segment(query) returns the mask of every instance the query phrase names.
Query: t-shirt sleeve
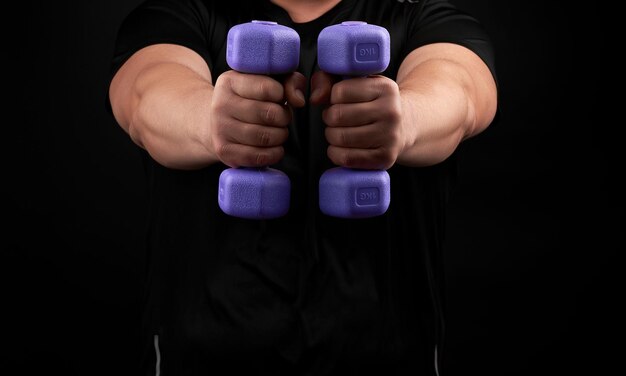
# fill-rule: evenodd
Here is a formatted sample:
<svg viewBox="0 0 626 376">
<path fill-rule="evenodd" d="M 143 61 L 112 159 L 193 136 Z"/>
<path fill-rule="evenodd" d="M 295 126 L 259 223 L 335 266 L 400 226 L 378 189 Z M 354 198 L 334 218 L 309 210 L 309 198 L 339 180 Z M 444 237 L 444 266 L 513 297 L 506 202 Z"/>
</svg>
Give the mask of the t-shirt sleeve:
<svg viewBox="0 0 626 376">
<path fill-rule="evenodd" d="M 213 15 L 202 1 L 196 0 L 147 0 L 131 12 L 123 22 L 118 32 L 111 65 L 111 79 L 124 62 L 137 51 L 150 45 L 165 43 L 181 45 L 194 51 L 204 58 L 211 70 L 213 63 L 208 48 L 208 41 L 211 37 L 212 24 L 211 19 Z"/>
<path fill-rule="evenodd" d="M 407 29 L 408 35 L 407 42 L 402 53 L 404 59 L 411 51 L 428 44 L 445 42 L 457 44 L 466 47 L 478 55 L 487 65 L 495 79 L 496 75 L 494 50 L 490 38 L 482 26 L 476 19 L 461 11 L 445 0 L 423 0 L 419 6 L 414 6 L 408 21 Z"/>
<path fill-rule="evenodd" d="M 209 52 L 208 44 L 215 28 L 213 20 L 216 16 L 199 0 L 147 0 L 132 11 L 124 20 L 118 31 L 110 68 L 109 83 L 120 68 L 134 53 L 143 48 L 151 45 L 164 43 L 181 45 L 198 53 L 206 62 L 210 70 L 213 70 L 213 62 Z M 105 107 L 108 112 L 113 114 L 107 89 L 105 101 Z"/>
</svg>

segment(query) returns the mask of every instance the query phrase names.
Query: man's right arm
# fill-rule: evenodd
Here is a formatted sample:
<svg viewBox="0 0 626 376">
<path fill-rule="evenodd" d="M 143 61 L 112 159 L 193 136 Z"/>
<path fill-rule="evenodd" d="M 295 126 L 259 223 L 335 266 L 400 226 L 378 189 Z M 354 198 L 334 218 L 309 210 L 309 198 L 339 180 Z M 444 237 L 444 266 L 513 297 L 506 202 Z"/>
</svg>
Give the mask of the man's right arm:
<svg viewBox="0 0 626 376">
<path fill-rule="evenodd" d="M 211 78 L 211 73 L 205 61 L 195 52 L 182 46 L 166 44 L 158 44 L 141 49 L 128 59 L 116 73 L 110 85 L 109 94 L 113 113 L 118 123 L 130 136 L 135 143 L 148 151 L 155 160 L 167 167 L 185 169 L 199 168 L 214 163 L 218 160 L 208 137 L 209 111 L 214 89 Z"/>
<path fill-rule="evenodd" d="M 268 77 L 229 71 L 221 74 L 213 87 L 211 73 L 204 59 L 194 51 L 182 46 L 167 44 L 158 44 L 143 48 L 131 56 L 116 73 L 110 85 L 109 94 L 113 113 L 118 123 L 130 136 L 135 143 L 146 150 L 158 162 L 167 167 L 179 169 L 198 169 L 220 161 L 232 167 L 269 165 L 278 162 L 284 154 L 282 146 L 288 135 L 287 126 L 291 119 L 290 109 L 282 105 L 286 98 L 291 105 L 299 107 L 305 104 L 295 90 L 305 84 L 305 78 L 294 74 L 286 81 L 284 90 L 282 84 Z"/>
</svg>

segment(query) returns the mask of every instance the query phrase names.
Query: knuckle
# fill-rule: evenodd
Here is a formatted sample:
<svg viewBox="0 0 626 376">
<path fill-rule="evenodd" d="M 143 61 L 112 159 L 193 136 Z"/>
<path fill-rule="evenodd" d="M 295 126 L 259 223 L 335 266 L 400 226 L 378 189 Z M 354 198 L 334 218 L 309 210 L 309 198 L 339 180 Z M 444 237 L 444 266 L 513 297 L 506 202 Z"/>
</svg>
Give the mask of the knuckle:
<svg viewBox="0 0 626 376">
<path fill-rule="evenodd" d="M 257 92 L 260 98 L 261 97 L 266 97 L 270 92 L 270 86 L 268 81 L 263 79 L 261 79 L 257 81 Z"/>
<path fill-rule="evenodd" d="M 374 167 L 382 168 L 386 169 L 392 166 L 395 161 L 395 157 L 394 154 L 390 148 L 381 148 L 377 150 L 376 157 L 376 161 L 379 162 L 375 164 L 379 165 Z"/>
<path fill-rule="evenodd" d="M 334 133 L 332 128 L 326 127 L 324 130 L 325 137 L 327 141 L 330 145 L 333 145 L 335 143 L 334 140 Z"/>
<path fill-rule="evenodd" d="M 304 89 L 307 83 L 307 79 L 304 75 L 299 72 L 296 72 L 290 76 L 290 80 L 289 81 L 293 87 L 295 89 L 299 88 Z"/>
<path fill-rule="evenodd" d="M 217 144 L 220 140 L 224 139 L 227 133 L 228 128 L 224 121 L 220 121 L 220 119 L 216 117 L 215 125 L 209 130 L 209 134 L 213 137 Z"/>
<path fill-rule="evenodd" d="M 280 146 L 276 147 L 263 150 L 259 150 L 252 152 L 248 155 L 246 159 L 248 165 L 253 166 L 267 166 L 275 163 L 279 161 L 283 157 L 284 153 L 284 149 Z"/>
<path fill-rule="evenodd" d="M 398 111 L 394 111 L 390 113 L 389 118 L 390 122 L 392 123 L 395 130 L 397 130 L 398 129 L 402 119 L 402 114 Z M 393 132 L 396 133 L 398 132 Z"/>
<path fill-rule="evenodd" d="M 223 72 L 218 78 L 218 79 L 223 78 L 221 79 L 226 79 L 231 78 L 237 75 L 237 72 L 234 70 L 230 69 Z"/>
<path fill-rule="evenodd" d="M 341 121 L 342 113 L 341 109 L 341 105 L 337 104 L 336 104 L 329 107 L 324 114 L 324 121 L 325 121 L 327 125 L 334 126 L 339 125 Z"/>
<path fill-rule="evenodd" d="M 253 162 L 255 166 L 261 166 L 266 164 L 268 159 L 268 155 L 266 153 L 262 152 L 256 152 L 253 157 L 254 161 Z"/>
<path fill-rule="evenodd" d="M 342 129 L 339 130 L 339 138 L 341 145 L 348 146 L 349 144 L 349 138 L 347 133 L 346 130 Z"/>
<path fill-rule="evenodd" d="M 266 104 L 262 110 L 262 114 L 261 115 L 264 122 L 264 123 L 269 124 L 274 124 L 276 121 L 278 115 L 276 110 L 274 106 L 271 104 Z"/>
<path fill-rule="evenodd" d="M 231 76 L 230 71 L 226 71 L 219 75 L 216 80 L 215 85 L 216 88 L 222 87 L 223 85 L 228 84 Z"/>
<path fill-rule="evenodd" d="M 228 103 L 226 100 L 222 100 L 222 96 L 219 96 L 219 98 L 216 98 L 216 100 L 212 102 L 212 106 L 211 106 L 213 114 L 218 114 L 220 115 L 226 113 L 230 107 L 229 105 L 228 107 Z"/>
<path fill-rule="evenodd" d="M 335 148 L 331 145 L 330 144 L 327 148 L 327 157 L 336 165 L 342 165 L 340 159 L 339 161 L 338 155 L 335 151 Z"/>
<path fill-rule="evenodd" d="M 217 78 L 215 85 L 215 87 L 223 90 L 227 90 L 232 91 L 233 89 L 232 87 L 234 82 L 237 78 L 237 74 L 238 73 L 233 70 L 229 70 L 224 72 Z"/>
<path fill-rule="evenodd" d="M 331 101 L 333 102 L 337 102 L 341 101 L 346 97 L 347 91 L 346 85 L 341 84 L 344 82 L 341 82 L 334 85 L 333 85 L 331 93 Z"/>
<path fill-rule="evenodd" d="M 387 104 L 383 106 L 384 110 L 385 117 L 391 122 L 395 124 L 396 123 L 400 122 L 400 119 L 402 115 L 402 111 L 399 106 L 392 102 Z"/>
<path fill-rule="evenodd" d="M 329 109 L 326 109 L 322 111 L 322 118 L 323 122 L 327 125 L 331 125 L 331 121 L 329 115 Z"/>
<path fill-rule="evenodd" d="M 274 119 L 272 124 L 275 125 L 283 127 L 288 125 L 291 120 L 291 114 L 289 109 L 284 107 L 273 104 L 272 106 L 275 113 Z"/>
<path fill-rule="evenodd" d="M 335 110 L 331 112 L 332 116 L 332 119 L 335 124 L 339 125 L 341 122 L 343 114 L 343 107 L 341 104 L 337 104 L 332 107 Z"/>
<path fill-rule="evenodd" d="M 258 80 L 258 93 L 261 98 L 278 98 L 278 99 L 282 98 L 284 93 L 283 90 L 283 86 L 276 81 L 264 77 Z"/>
<path fill-rule="evenodd" d="M 390 93 L 392 93 L 395 89 L 396 91 L 398 87 L 396 82 L 388 78 L 380 76 L 377 80 L 378 87 L 381 93 L 385 94 Z"/>
<path fill-rule="evenodd" d="M 356 161 L 354 159 L 348 151 L 344 151 L 340 153 L 339 160 L 341 165 L 347 167 L 351 167 L 355 166 L 352 164 Z"/>
<path fill-rule="evenodd" d="M 389 105 L 391 106 L 387 106 L 387 116 L 389 120 L 390 121 L 394 124 L 396 124 L 400 122 L 402 114 L 401 111 L 400 107 L 395 105 Z"/>
<path fill-rule="evenodd" d="M 285 93 L 284 86 L 280 83 L 276 81 L 272 81 L 274 82 L 271 82 L 271 88 L 270 93 L 271 97 L 275 99 L 275 101 L 283 101 L 285 96 Z"/>
<path fill-rule="evenodd" d="M 329 140 L 329 144 L 340 147 L 346 147 L 347 145 L 345 133 L 342 129 L 331 129 L 330 133 L 328 134 L 330 135 Z"/>
<path fill-rule="evenodd" d="M 230 149 L 230 147 L 228 143 L 217 141 L 215 147 L 215 152 L 217 156 L 220 160 L 222 160 L 228 156 Z"/>
<path fill-rule="evenodd" d="M 257 139 L 260 146 L 267 146 L 271 144 L 272 138 L 271 133 L 266 130 L 259 130 L 257 134 Z"/>
</svg>

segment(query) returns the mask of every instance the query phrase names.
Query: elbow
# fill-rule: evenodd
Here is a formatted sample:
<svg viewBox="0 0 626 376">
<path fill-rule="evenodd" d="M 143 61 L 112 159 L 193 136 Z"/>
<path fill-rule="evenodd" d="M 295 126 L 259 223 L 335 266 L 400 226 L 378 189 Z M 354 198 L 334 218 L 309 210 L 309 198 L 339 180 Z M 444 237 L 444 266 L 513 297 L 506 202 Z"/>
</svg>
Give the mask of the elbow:
<svg viewBox="0 0 626 376">
<path fill-rule="evenodd" d="M 144 149 L 146 149 L 145 144 L 143 141 L 143 132 L 142 132 L 140 127 L 136 126 L 134 122 L 130 122 L 128 126 L 127 131 L 128 134 L 131 139 L 135 144 Z"/>
<path fill-rule="evenodd" d="M 495 118 L 497 112 L 498 104 L 497 93 L 495 89 L 494 90 L 484 95 L 486 96 L 481 101 L 482 103 L 480 109 L 476 110 L 476 113 L 474 127 L 474 134 L 478 134 L 486 130 Z"/>
<path fill-rule="evenodd" d="M 131 87 L 129 87 L 116 75 L 113 80 L 109 89 L 109 97 L 112 113 L 117 123 L 130 137 L 132 141 L 140 147 L 144 148 L 142 140 L 141 121 L 141 103 L 140 98 Z"/>
<path fill-rule="evenodd" d="M 133 142 L 141 148 L 146 149 L 146 137 L 147 139 L 146 124 L 147 120 L 145 117 L 147 110 L 145 109 L 146 105 L 145 101 L 138 98 L 134 101 L 136 102 L 134 106 L 125 127 L 124 128 L 127 133 Z"/>
<path fill-rule="evenodd" d="M 493 78 L 490 73 L 489 76 L 482 79 L 481 82 L 475 82 L 473 90 L 465 91 L 468 99 L 467 110 L 467 119 L 466 124 L 468 124 L 466 133 L 464 139 L 472 137 L 481 133 L 486 130 L 495 118 L 498 106 L 498 97 L 496 85 Z"/>
</svg>

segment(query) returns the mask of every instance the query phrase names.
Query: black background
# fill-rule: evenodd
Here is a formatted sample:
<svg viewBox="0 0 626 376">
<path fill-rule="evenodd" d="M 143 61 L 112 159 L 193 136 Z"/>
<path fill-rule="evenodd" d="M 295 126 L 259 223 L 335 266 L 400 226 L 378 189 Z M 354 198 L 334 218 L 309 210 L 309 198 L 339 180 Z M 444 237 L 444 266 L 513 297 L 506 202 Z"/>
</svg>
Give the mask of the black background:
<svg viewBox="0 0 626 376">
<path fill-rule="evenodd" d="M 613 302 L 624 298 L 614 293 L 616 274 L 608 272 L 617 252 L 624 249 L 624 191 L 612 177 L 623 175 L 616 132 L 620 122 L 609 121 L 598 83 L 611 66 L 602 31 L 589 25 L 600 15 L 593 2 L 579 8 L 565 1 L 541 2 L 453 1 L 482 21 L 496 44 L 502 120 L 459 148 L 461 177 L 451 207 L 446 246 L 448 315 L 445 367 L 446 375 L 558 375 L 576 370 L 598 375 L 609 368 L 615 353 L 607 342 L 613 335 Z M 133 342 L 138 334 L 139 300 L 143 255 L 138 252 L 136 231 L 146 208 L 139 151 L 105 111 L 104 103 L 115 33 L 122 19 L 139 1 L 95 0 L 55 2 L 29 2 L 20 9 L 5 8 L 4 53 L 9 65 L 4 70 L 4 87 L 9 98 L 4 109 L 4 165 L 10 176 L 4 182 L 8 246 L 2 261 L 5 343 L 10 345 L 9 359 L 21 374 L 29 375 L 46 370 L 68 375 L 132 375 L 138 350 Z M 14 18 L 17 27 L 5 25 Z"/>
</svg>

